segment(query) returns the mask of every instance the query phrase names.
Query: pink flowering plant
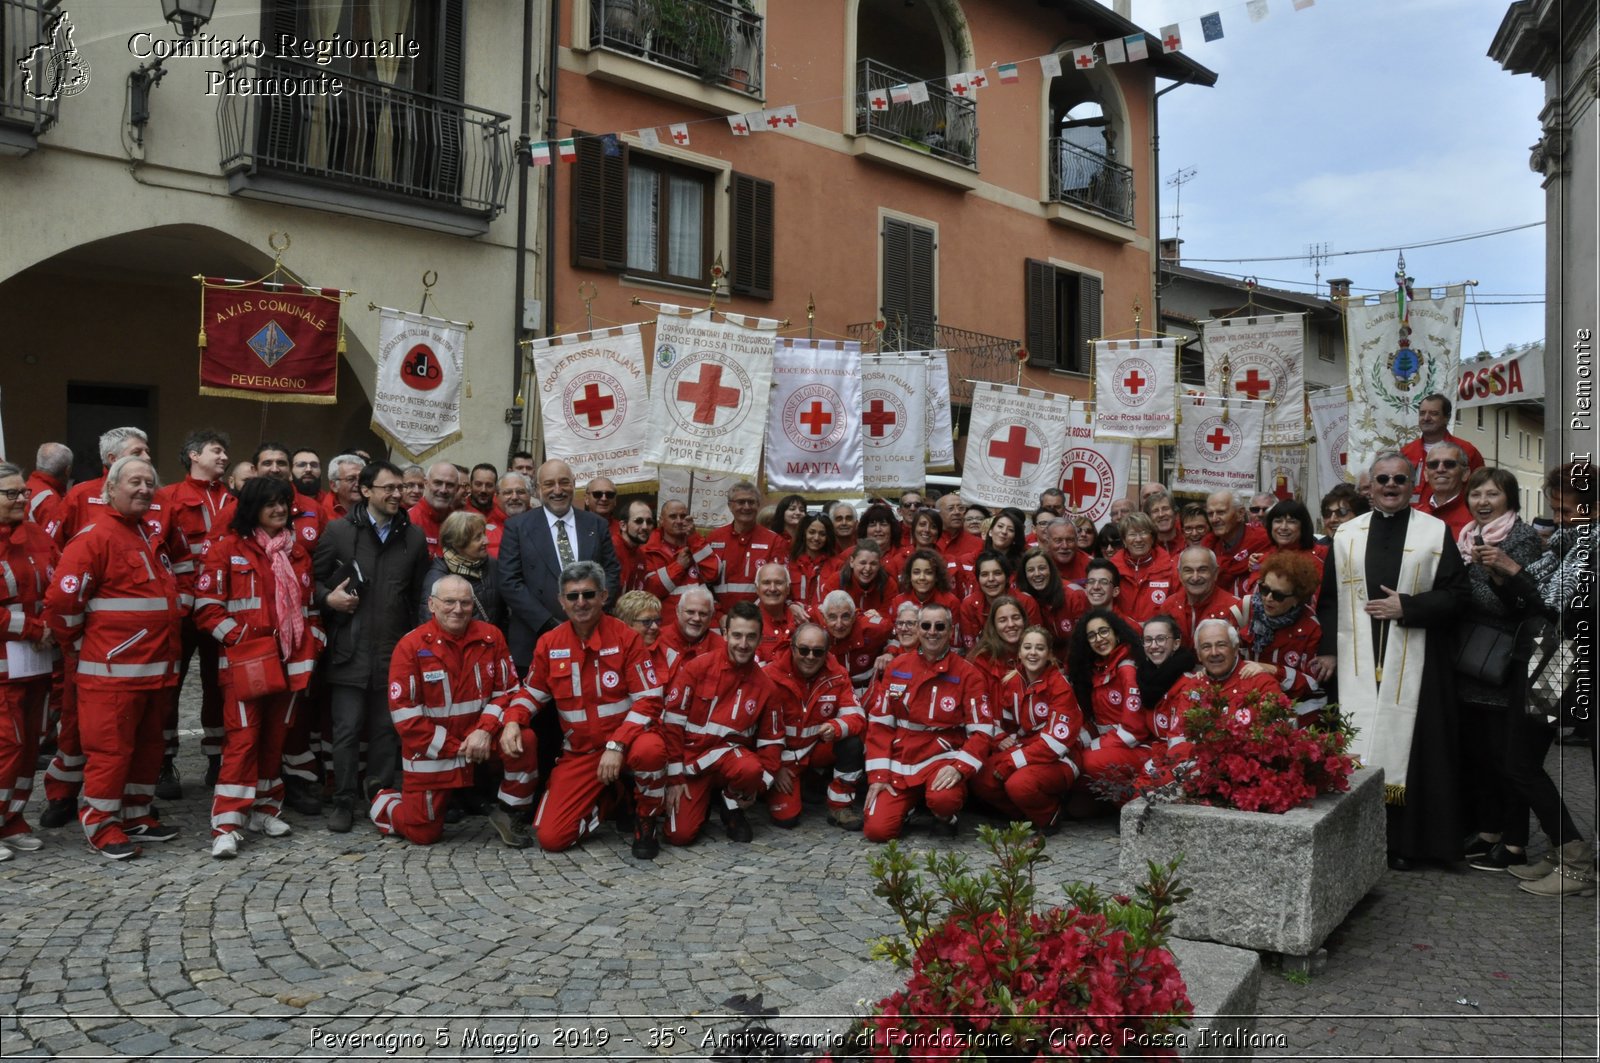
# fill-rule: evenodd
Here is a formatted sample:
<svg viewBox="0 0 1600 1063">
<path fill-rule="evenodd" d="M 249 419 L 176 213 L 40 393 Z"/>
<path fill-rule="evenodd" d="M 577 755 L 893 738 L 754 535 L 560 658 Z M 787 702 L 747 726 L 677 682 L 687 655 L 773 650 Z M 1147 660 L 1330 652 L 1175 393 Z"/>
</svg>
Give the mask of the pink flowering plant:
<svg viewBox="0 0 1600 1063">
<path fill-rule="evenodd" d="M 1200 697 L 1185 713 L 1185 733 L 1192 743 L 1192 763 L 1177 772 L 1185 799 L 1195 803 L 1280 814 L 1323 794 L 1347 791 L 1356 760 L 1347 753 L 1353 732 L 1334 706 L 1323 710 L 1323 718 L 1332 722 L 1299 726 L 1293 709 L 1283 697 L 1250 692 L 1239 705 L 1230 705 L 1220 686 L 1212 686 L 1209 697 Z"/>
<path fill-rule="evenodd" d="M 1153 863 L 1136 896 L 1103 896 L 1091 886 L 1068 886 L 1069 905 L 1038 910 L 1035 905 L 1034 869 L 1045 860 L 1042 843 L 1025 823 L 979 830 L 994 857 L 993 866 L 975 872 L 958 853 L 928 853 L 919 872 L 915 861 L 893 841 L 871 863 L 877 889 L 899 918 L 906 935 L 877 942 L 873 953 L 910 972 L 905 987 L 883 999 L 853 1033 L 843 1059 L 1037 1059 L 1061 1056 L 1171 1058 L 1193 1009 L 1167 944 L 1172 906 L 1188 894 L 1176 878 L 1177 861 L 1161 868 Z"/>
</svg>

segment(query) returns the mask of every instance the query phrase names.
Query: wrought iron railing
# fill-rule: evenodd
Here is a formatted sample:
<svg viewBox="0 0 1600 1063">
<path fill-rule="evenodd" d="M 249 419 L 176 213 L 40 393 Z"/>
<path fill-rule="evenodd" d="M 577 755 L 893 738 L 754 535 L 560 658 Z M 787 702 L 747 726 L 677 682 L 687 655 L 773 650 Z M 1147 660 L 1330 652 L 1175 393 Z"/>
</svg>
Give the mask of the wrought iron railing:
<svg viewBox="0 0 1600 1063">
<path fill-rule="evenodd" d="M 61 96 L 71 94 L 87 79 L 88 71 L 75 50 L 62 14 L 51 15 L 48 9 L 54 6 L 46 0 L 0 0 L 0 122 L 38 136 L 55 123 Z"/>
<path fill-rule="evenodd" d="M 1015 380 L 1017 368 L 1016 354 L 1022 343 L 1016 340 L 943 325 L 893 322 L 887 324 L 880 338 L 874 323 L 851 324 L 847 328 L 850 336 L 860 341 L 865 351 L 886 351 L 944 349 L 948 355 L 952 404 L 970 405 L 974 382 L 1006 382 Z"/>
<path fill-rule="evenodd" d="M 243 170 L 293 176 L 347 188 L 352 187 L 492 218 L 504 210 L 510 181 L 512 154 L 509 115 L 343 73 L 341 95 L 304 93 L 223 94 L 217 116 L 223 172 Z M 287 60 L 238 58 L 225 63 L 227 77 L 290 79 L 304 84 L 329 75 L 325 68 Z"/>
<path fill-rule="evenodd" d="M 856 132 L 900 144 L 961 165 L 976 168 L 978 129 L 976 101 L 952 92 L 943 81 L 924 81 L 927 94 L 926 102 L 892 102 L 896 86 L 907 86 L 921 80 L 873 59 L 862 59 L 856 66 Z M 890 98 L 887 106 L 874 107 L 874 95 Z"/>
<path fill-rule="evenodd" d="M 1133 219 L 1134 190 L 1132 169 L 1061 138 L 1052 138 L 1050 142 L 1051 196 L 1053 201 L 1070 204 L 1130 224 Z"/>
<path fill-rule="evenodd" d="M 742 2 L 723 0 L 591 0 L 590 43 L 594 47 L 639 57 L 754 96 L 761 96 L 764 64 L 764 19 Z"/>
</svg>

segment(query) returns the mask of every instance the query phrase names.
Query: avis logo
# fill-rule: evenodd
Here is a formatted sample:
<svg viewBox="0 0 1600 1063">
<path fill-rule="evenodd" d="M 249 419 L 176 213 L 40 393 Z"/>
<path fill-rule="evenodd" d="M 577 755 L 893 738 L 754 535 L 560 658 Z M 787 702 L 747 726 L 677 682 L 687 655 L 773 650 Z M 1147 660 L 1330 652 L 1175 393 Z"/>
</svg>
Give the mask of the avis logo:
<svg viewBox="0 0 1600 1063">
<path fill-rule="evenodd" d="M 88 87 L 90 76 L 90 66 L 77 50 L 73 39 L 75 30 L 68 13 L 63 10 L 46 21 L 42 29 L 43 42 L 34 46 L 15 63 L 23 76 L 23 91 L 31 100 L 50 102 L 76 95 Z"/>
</svg>

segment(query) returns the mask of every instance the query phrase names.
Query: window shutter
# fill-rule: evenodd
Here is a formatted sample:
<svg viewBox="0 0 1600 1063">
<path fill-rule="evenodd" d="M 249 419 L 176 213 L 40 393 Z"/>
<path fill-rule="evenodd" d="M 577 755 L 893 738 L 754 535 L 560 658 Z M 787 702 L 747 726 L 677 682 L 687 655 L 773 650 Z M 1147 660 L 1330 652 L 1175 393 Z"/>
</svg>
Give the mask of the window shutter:
<svg viewBox="0 0 1600 1063">
<path fill-rule="evenodd" d="M 887 218 L 883 222 L 881 259 L 883 304 L 880 308 L 886 331 L 894 340 L 897 347 L 904 349 L 905 341 L 900 332 L 901 324 L 910 325 L 909 283 L 909 259 L 910 225 L 897 219 Z"/>
<path fill-rule="evenodd" d="M 305 107 L 303 97 L 268 94 L 259 97 L 259 128 L 257 132 L 259 153 L 269 160 L 280 161 L 305 159 L 302 123 Z M 276 43 L 282 36 L 303 37 L 308 36 L 308 26 L 301 20 L 299 6 L 292 0 L 271 0 L 262 7 L 262 40 Z M 329 98 L 330 124 L 337 128 L 339 120 L 335 116 L 345 110 L 337 98 Z M 266 60 L 262 73 L 271 73 L 270 60 Z"/>
<path fill-rule="evenodd" d="M 443 0 L 439 14 L 439 51 L 434 93 L 449 101 L 460 102 L 464 97 L 464 0 Z M 461 112 L 456 109 L 442 106 L 438 126 L 439 144 L 438 173 L 436 190 L 449 202 L 460 202 L 463 164 L 463 133 Z M 426 183 L 429 179 L 424 173 L 420 183 Z"/>
<path fill-rule="evenodd" d="M 573 130 L 577 157 L 571 169 L 573 263 L 575 267 L 621 271 L 626 267 L 627 222 L 626 214 L 627 200 L 626 172 L 627 146 L 617 141 L 617 155 L 608 155 L 600 138 Z"/>
<path fill-rule="evenodd" d="M 1079 275 L 1077 298 L 1078 307 L 1076 345 L 1066 361 L 1080 371 L 1086 371 L 1089 364 L 1089 342 L 1102 335 L 1102 284 L 1098 278 L 1087 275 Z"/>
<path fill-rule="evenodd" d="M 770 299 L 774 292 L 774 208 L 775 186 L 773 182 L 734 172 L 731 181 L 732 209 L 732 246 L 731 287 L 735 293 Z"/>
<path fill-rule="evenodd" d="M 1047 262 L 1029 259 L 1025 263 L 1025 345 L 1030 354 L 1042 363 L 1058 364 L 1061 360 L 1056 327 L 1057 318 L 1056 299 L 1056 268 Z"/>
<path fill-rule="evenodd" d="M 928 228 L 911 225 L 909 231 L 908 274 L 908 320 L 912 327 L 912 337 L 918 346 L 931 347 L 935 345 L 934 331 L 937 320 L 935 301 L 935 275 L 936 266 L 934 232 Z"/>
</svg>

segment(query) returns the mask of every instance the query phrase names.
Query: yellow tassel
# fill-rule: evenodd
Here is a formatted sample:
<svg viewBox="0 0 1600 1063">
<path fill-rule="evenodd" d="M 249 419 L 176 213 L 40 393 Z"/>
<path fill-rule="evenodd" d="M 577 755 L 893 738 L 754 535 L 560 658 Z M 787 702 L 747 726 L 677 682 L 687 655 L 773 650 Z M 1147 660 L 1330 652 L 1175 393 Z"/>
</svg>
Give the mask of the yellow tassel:
<svg viewBox="0 0 1600 1063">
<path fill-rule="evenodd" d="M 207 346 L 207 337 L 203 325 L 198 334 L 198 346 L 203 349 Z"/>
<path fill-rule="evenodd" d="M 1385 784 L 1385 803 L 1394 806 L 1405 806 L 1406 788 L 1404 784 Z"/>
</svg>

